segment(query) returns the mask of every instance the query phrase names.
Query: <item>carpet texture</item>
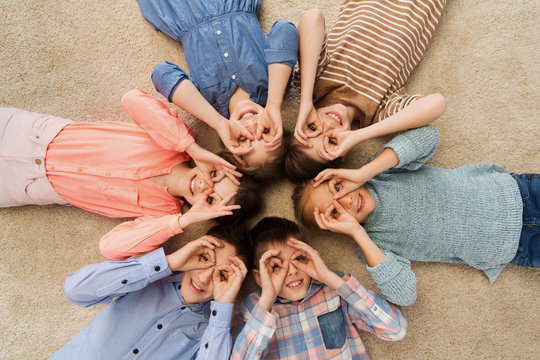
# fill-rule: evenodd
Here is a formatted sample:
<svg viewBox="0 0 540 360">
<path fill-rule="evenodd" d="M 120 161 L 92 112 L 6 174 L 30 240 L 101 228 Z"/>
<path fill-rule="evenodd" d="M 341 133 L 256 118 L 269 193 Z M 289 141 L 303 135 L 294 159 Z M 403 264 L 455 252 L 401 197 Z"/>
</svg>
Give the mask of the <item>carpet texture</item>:
<svg viewBox="0 0 540 360">
<path fill-rule="evenodd" d="M 509 1 L 449 0 L 427 53 L 407 83 L 409 93 L 442 93 L 447 97 L 448 109 L 445 115 L 434 123 L 441 132 L 440 148 L 430 162 L 433 166 L 451 167 L 481 161 L 499 164 L 511 172 L 540 172 L 539 76 L 540 68 L 540 44 L 538 40 L 540 4 L 537 0 Z M 122 94 L 133 88 L 140 88 L 162 98 L 153 88 L 149 75 L 157 63 L 167 59 L 185 67 L 182 46 L 155 30 L 142 18 L 136 1 L 4 0 L 0 3 L 0 106 L 13 107 L 70 118 L 76 121 L 129 121 L 119 102 Z M 122 220 L 107 218 L 72 207 L 53 206 L 0 209 L 0 333 L 0 359 L 45 359 L 62 346 L 88 323 L 101 308 L 83 309 L 71 304 L 63 295 L 63 283 L 67 275 L 87 264 L 103 261 L 98 249 L 98 239 Z M 509 265 L 492 286 L 481 272 L 464 265 L 413 263 L 418 280 L 418 302 L 404 309 L 410 325 L 407 336 L 398 343 L 384 342 L 365 332 L 361 335 L 370 356 L 374 359 L 540 359 L 539 325 L 540 321 L 540 271 Z M 311 244 L 320 251 L 330 267 L 352 273 L 370 289 L 376 290 L 365 268 L 354 256 L 352 239 L 320 231 L 307 233 Z M 264 0 L 261 6 L 260 19 L 265 32 L 277 18 L 297 23 L 304 11 L 314 6 L 323 9 L 329 27 L 337 16 L 340 0 Z M 265 188 L 266 207 L 261 215 L 278 215 L 293 219 L 290 183 L 284 180 Z M 220 149 L 219 139 L 206 125 L 187 117 L 203 146 L 213 150 Z M 300 91 L 294 90 L 287 95 L 283 111 L 285 128 L 293 130 Z M 384 141 L 378 140 L 349 155 L 346 166 L 360 166 Z M 205 232 L 207 224 L 194 227 L 166 244 L 169 251 Z M 253 282 L 247 282 L 246 290 L 253 289 Z"/>
</svg>

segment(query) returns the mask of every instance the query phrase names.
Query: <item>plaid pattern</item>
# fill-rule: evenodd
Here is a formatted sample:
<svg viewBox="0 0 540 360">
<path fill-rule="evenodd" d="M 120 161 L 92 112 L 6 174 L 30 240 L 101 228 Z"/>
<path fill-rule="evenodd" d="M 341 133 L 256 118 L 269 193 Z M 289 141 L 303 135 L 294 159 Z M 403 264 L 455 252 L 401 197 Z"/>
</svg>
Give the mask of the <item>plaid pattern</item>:
<svg viewBox="0 0 540 360">
<path fill-rule="evenodd" d="M 233 321 L 232 332 L 236 339 L 231 357 L 235 360 L 244 359 L 279 359 L 294 360 L 327 359 L 369 359 L 368 355 L 355 327 L 371 332 L 381 339 L 393 341 L 402 339 L 406 333 L 407 323 L 401 309 L 397 306 L 389 303 L 380 296 L 369 291 L 351 275 L 344 285 L 337 290 L 313 280 L 307 295 L 301 302 L 297 303 L 278 298 L 270 313 L 258 306 L 259 293 L 253 293 L 246 297 L 242 303 L 239 312 Z M 339 309 L 343 312 L 346 338 L 343 346 L 338 349 L 328 349 L 319 322 L 322 315 L 328 314 Z"/>
</svg>

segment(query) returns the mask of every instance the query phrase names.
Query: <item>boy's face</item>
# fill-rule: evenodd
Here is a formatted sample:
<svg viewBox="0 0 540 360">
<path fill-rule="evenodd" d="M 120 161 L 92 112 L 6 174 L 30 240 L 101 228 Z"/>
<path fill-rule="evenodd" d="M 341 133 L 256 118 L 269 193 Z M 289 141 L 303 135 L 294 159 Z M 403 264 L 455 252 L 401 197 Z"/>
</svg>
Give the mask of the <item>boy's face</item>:
<svg viewBox="0 0 540 360">
<path fill-rule="evenodd" d="M 332 205 L 334 194 L 339 192 L 341 184 L 333 184 L 328 181 L 322 183 L 316 188 L 312 188 L 312 182 L 309 183 L 310 188 L 306 192 L 306 204 L 304 208 L 304 217 L 311 222 L 315 223 L 313 212 L 316 206 L 321 213 L 325 213 Z M 361 224 L 366 222 L 370 213 L 372 212 L 375 206 L 374 200 L 371 193 L 363 186 L 358 189 L 349 193 L 337 200 L 340 205 Z M 337 217 L 337 213 L 333 211 L 332 217 Z"/>
<path fill-rule="evenodd" d="M 306 121 L 305 128 L 303 129 L 308 138 L 307 141 L 312 147 L 302 147 L 302 151 L 309 157 L 315 160 L 327 163 L 328 161 L 320 156 L 318 152 L 324 149 L 324 139 L 328 131 L 333 130 L 350 130 L 354 115 L 351 108 L 341 104 L 333 104 L 333 105 L 316 109 L 317 116 L 310 118 Z"/>
<path fill-rule="evenodd" d="M 239 123 L 255 137 L 256 133 L 264 108 L 260 105 L 250 100 L 241 100 L 235 107 L 230 116 L 230 121 L 235 121 Z M 248 153 L 240 156 L 245 163 L 244 168 L 250 168 L 257 167 L 280 156 L 283 150 L 279 147 L 273 151 L 267 152 L 264 147 L 265 143 L 263 139 L 258 140 L 256 139 L 250 142 L 253 149 Z"/>
<path fill-rule="evenodd" d="M 182 192 L 184 198 L 189 204 L 193 205 L 210 187 L 205 181 L 201 173 L 196 166 L 188 171 L 188 175 L 183 177 L 179 182 Z M 208 197 L 207 201 L 209 205 L 213 205 L 226 197 L 233 192 L 238 190 L 239 186 L 235 184 L 227 177 L 222 174 L 221 171 L 215 171 L 215 177 L 220 180 L 214 182 L 214 186 L 213 193 Z"/>
<path fill-rule="evenodd" d="M 185 271 L 183 274 L 181 282 L 181 293 L 186 305 L 191 305 L 208 301 L 213 299 L 214 284 L 213 283 L 213 272 L 216 266 L 225 265 L 231 265 L 231 261 L 228 257 L 237 255 L 235 247 L 226 242 L 221 240 L 224 245 L 223 247 L 214 249 L 216 262 L 214 266 L 204 269 Z M 208 259 L 210 259 L 209 255 L 202 254 L 201 257 Z M 226 276 L 230 275 L 224 271 L 222 275 Z"/>
<path fill-rule="evenodd" d="M 292 301 L 298 301 L 304 299 L 309 289 L 311 282 L 311 277 L 291 264 L 290 261 L 287 273 L 281 289 L 278 294 L 279 297 Z M 294 254 L 298 261 L 307 262 L 307 258 L 305 254 L 300 254 L 298 250 L 285 243 L 286 244 L 274 243 L 263 249 L 263 253 L 269 250 L 280 250 L 280 254 L 277 256 L 283 264 L 284 260 L 290 260 Z M 255 269 L 254 273 L 256 280 L 260 287 L 260 277 Z M 280 268 L 276 266 L 273 269 L 274 272 L 279 272 Z"/>
</svg>

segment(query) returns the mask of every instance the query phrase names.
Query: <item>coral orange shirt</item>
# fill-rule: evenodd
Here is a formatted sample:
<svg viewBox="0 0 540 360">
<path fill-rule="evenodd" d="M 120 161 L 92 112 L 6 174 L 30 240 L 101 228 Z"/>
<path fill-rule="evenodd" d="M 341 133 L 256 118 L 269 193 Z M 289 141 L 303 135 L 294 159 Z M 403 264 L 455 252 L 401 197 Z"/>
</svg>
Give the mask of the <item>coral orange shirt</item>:
<svg viewBox="0 0 540 360">
<path fill-rule="evenodd" d="M 132 90 L 122 97 L 122 107 L 136 124 L 117 122 L 81 122 L 67 125 L 49 145 L 45 160 L 46 174 L 56 192 L 74 206 L 111 217 L 142 217 L 134 221 L 121 224 L 103 237 L 101 247 L 102 252 L 108 259 L 119 260 L 132 255 L 150 251 L 173 235 L 182 232 L 177 221 L 183 203 L 169 194 L 166 188 L 152 181 L 151 177 L 166 174 L 175 166 L 190 159 L 185 149 L 195 141 L 188 126 L 178 119 L 176 110 L 170 108 L 163 102 L 140 90 Z"/>
</svg>

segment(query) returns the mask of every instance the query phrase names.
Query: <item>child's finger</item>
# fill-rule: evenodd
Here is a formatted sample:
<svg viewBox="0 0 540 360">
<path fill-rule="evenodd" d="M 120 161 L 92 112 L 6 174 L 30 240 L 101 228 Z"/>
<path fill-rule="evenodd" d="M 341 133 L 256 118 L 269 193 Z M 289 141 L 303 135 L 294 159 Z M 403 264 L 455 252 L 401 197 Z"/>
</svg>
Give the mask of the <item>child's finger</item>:
<svg viewBox="0 0 540 360">
<path fill-rule="evenodd" d="M 235 191 L 234 191 L 221 200 L 219 204 L 221 205 L 225 205 L 229 203 L 234 196 L 236 196 L 237 192 Z"/>
<path fill-rule="evenodd" d="M 237 256 L 230 256 L 231 261 L 235 263 L 240 269 L 243 277 L 244 277 L 247 275 L 248 271 L 246 266 L 244 262 Z"/>
</svg>

